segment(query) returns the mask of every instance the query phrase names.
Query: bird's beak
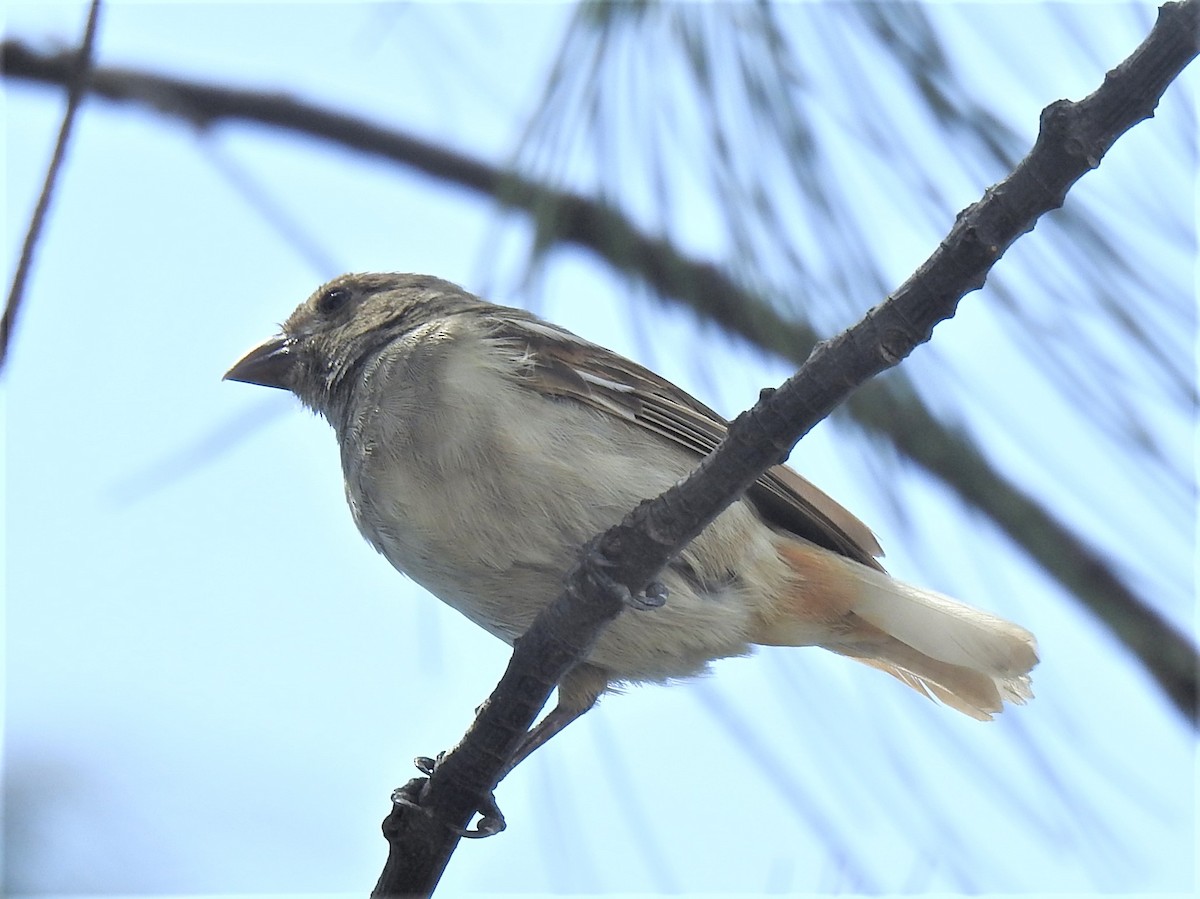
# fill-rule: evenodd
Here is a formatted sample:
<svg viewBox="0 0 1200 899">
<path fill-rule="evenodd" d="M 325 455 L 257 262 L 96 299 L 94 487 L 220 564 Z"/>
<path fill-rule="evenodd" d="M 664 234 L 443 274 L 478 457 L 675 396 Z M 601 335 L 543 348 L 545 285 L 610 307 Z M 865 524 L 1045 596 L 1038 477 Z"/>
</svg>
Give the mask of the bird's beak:
<svg viewBox="0 0 1200 899">
<path fill-rule="evenodd" d="M 290 389 L 289 377 L 294 360 L 292 349 L 292 341 L 283 335 L 278 335 L 261 344 L 250 351 L 224 374 L 223 380 L 230 380 L 283 389 Z"/>
</svg>

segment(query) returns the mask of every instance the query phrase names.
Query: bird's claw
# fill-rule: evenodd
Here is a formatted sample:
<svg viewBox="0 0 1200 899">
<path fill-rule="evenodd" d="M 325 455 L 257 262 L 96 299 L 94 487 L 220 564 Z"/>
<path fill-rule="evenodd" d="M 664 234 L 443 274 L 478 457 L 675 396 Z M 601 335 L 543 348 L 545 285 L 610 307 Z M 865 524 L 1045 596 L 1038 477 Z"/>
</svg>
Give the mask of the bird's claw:
<svg viewBox="0 0 1200 899">
<path fill-rule="evenodd" d="M 452 828 L 461 838 L 478 839 L 489 837 L 499 833 L 506 829 L 506 821 L 496 802 L 493 792 L 489 792 L 478 810 L 481 817 L 475 829 Z"/>
<path fill-rule="evenodd" d="M 665 584 L 657 581 L 652 582 L 642 591 L 635 594 L 624 584 L 613 578 L 608 571 L 613 564 L 600 549 L 598 543 L 593 543 L 588 546 L 579 563 L 585 577 L 592 581 L 602 590 L 618 597 L 623 604 L 638 611 L 646 611 L 660 608 L 666 603 L 669 592 Z"/>
<path fill-rule="evenodd" d="M 665 584 L 654 580 L 639 594 L 630 594 L 626 600 L 627 605 L 636 610 L 645 611 L 661 608 L 666 603 L 669 591 Z"/>
<path fill-rule="evenodd" d="M 429 811 L 419 804 L 420 793 L 427 781 L 422 778 L 413 778 L 403 786 L 395 789 L 390 797 L 393 804 L 419 810 L 428 815 Z"/>
<path fill-rule="evenodd" d="M 461 838 L 478 839 L 489 837 L 506 830 L 506 821 L 495 799 L 494 792 L 489 792 L 479 807 L 480 820 L 475 829 L 464 828 L 444 822 L 445 826 Z M 420 792 L 427 780 L 415 777 L 402 787 L 393 791 L 391 799 L 394 804 L 418 810 L 425 814 L 432 815 L 432 811 L 419 803 Z M 414 758 L 414 765 L 426 777 L 431 777 L 445 753 L 439 753 L 436 758 L 421 756 Z"/>
<path fill-rule="evenodd" d="M 431 776 L 445 753 L 439 753 L 436 758 L 432 758 L 423 756 L 419 756 L 414 759 L 414 766 L 423 774 L 428 777 Z"/>
</svg>

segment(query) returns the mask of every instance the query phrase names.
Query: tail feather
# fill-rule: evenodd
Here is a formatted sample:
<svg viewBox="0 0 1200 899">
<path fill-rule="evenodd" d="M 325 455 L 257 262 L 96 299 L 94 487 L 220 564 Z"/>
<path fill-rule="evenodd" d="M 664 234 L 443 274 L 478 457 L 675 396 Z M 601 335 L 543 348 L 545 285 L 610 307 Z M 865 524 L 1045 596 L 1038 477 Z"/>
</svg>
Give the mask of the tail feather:
<svg viewBox="0 0 1200 899">
<path fill-rule="evenodd" d="M 950 664 L 975 668 L 1003 677 L 1013 677 L 1026 674 L 1037 662 L 1036 641 L 1029 631 L 1002 618 L 966 605 L 940 594 L 914 587 L 862 566 L 856 566 L 862 569 L 860 597 L 852 608 L 856 614 L 915 649 L 931 657 Z"/>
<path fill-rule="evenodd" d="M 1014 677 L 998 677 L 969 667 L 954 665 L 933 659 L 894 639 L 881 635 L 884 639 L 863 645 L 831 645 L 827 648 L 888 673 L 916 691 L 978 720 L 990 720 L 1002 710 L 1004 700 L 1023 705 L 1032 695 L 1029 677 L 1025 675 Z"/>
<path fill-rule="evenodd" d="M 801 645 L 813 642 L 886 672 L 920 692 L 976 719 L 988 720 L 1002 709 L 1004 701 L 1021 704 L 1033 697 L 1029 673 L 1038 660 L 1034 635 L 1017 625 L 934 592 L 896 581 L 885 574 L 810 545 L 789 540 L 780 553 L 797 575 L 797 590 L 763 628 L 759 643 Z"/>
</svg>

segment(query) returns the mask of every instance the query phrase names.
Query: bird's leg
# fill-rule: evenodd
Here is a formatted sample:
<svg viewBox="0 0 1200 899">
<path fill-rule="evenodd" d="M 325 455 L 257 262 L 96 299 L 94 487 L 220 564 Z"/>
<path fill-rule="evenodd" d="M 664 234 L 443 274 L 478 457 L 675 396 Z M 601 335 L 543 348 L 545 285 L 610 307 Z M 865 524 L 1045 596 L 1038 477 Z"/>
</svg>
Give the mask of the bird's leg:
<svg viewBox="0 0 1200 899">
<path fill-rule="evenodd" d="M 531 728 L 525 736 L 514 755 L 502 770 L 497 783 L 541 746 L 591 709 L 608 685 L 608 676 L 603 670 L 583 662 L 567 673 L 558 686 L 558 701 L 555 707 Z"/>
<path fill-rule="evenodd" d="M 543 745 L 590 709 L 566 707 L 560 702 L 528 731 L 514 755 L 502 770 L 499 779 L 501 780 L 538 748 Z"/>
<path fill-rule="evenodd" d="M 566 674 L 558 686 L 559 697 L 556 706 L 526 733 L 515 753 L 497 777 L 497 784 L 534 751 L 592 708 L 608 685 L 608 675 L 601 669 L 583 662 Z M 482 838 L 501 832 L 506 826 L 503 814 L 497 806 L 493 792 L 489 792 L 478 809 L 481 819 L 475 830 L 450 827 L 454 832 L 465 838 Z M 418 798 L 424 780 L 416 779 L 392 794 L 393 803 L 421 809 Z M 440 753 L 437 758 L 417 757 L 413 762 L 425 777 L 431 777 L 443 757 Z"/>
</svg>

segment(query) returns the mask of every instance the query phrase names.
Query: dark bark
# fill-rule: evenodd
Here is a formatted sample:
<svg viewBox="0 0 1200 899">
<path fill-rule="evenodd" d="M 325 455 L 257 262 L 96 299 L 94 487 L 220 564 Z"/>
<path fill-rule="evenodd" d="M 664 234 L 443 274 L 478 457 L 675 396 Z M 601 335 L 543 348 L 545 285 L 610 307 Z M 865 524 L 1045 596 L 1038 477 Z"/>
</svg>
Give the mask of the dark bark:
<svg viewBox="0 0 1200 899">
<path fill-rule="evenodd" d="M 1165 87 L 1197 53 L 1198 0 L 1165 4 L 1150 36 L 1092 95 L 1077 103 L 1059 100 L 1044 111 L 1037 143 L 1012 174 L 959 216 L 949 236 L 905 284 L 846 333 L 816 346 L 799 372 L 732 423 L 728 438 L 687 480 L 632 511 L 626 520 L 590 544 L 559 598 L 544 611 L 517 645 L 503 678 L 464 738 L 428 778 L 412 781 L 384 825 L 391 852 L 375 896 L 431 894 L 473 812 L 483 806 L 499 774 L 562 675 L 586 654 L 606 624 L 622 611 L 624 591 L 640 593 L 667 561 L 858 386 L 903 359 L 955 310 L 963 295 L 980 287 L 995 260 L 1044 213 L 1060 206 L 1072 184 L 1097 164 L 1118 136 L 1152 113 Z M 520 177 L 410 138 L 282 97 L 210 87 L 109 68 L 92 73 L 92 91 L 114 99 L 137 100 L 205 126 L 224 118 L 250 119 L 296 129 L 391 158 L 496 197 L 502 203 L 532 210 L 554 209 L 554 239 L 584 244 L 669 294 L 714 302 L 724 325 L 755 334 L 775 314 L 752 302 L 715 267 L 689 262 L 665 242 L 640 235 L 616 211 L 576 196 L 544 189 Z M 942 428 L 909 440 L 903 432 L 920 413 L 890 437 L 982 508 L 1092 606 L 1140 656 L 1191 720 L 1196 716 L 1196 654 L 1186 640 L 1130 594 L 1097 556 L 1033 502 L 1002 481 L 977 453 L 969 483 L 943 473 L 945 458 L 971 449 Z M 41 57 L 15 42 L 4 43 L 4 74 L 65 84 L 74 55 Z M 864 426 L 880 426 L 879 418 L 859 413 Z M 797 347 L 780 347 L 774 339 L 765 344 L 792 356 Z M 919 407 L 910 393 L 901 397 L 909 411 Z"/>
<path fill-rule="evenodd" d="M 375 896 L 431 894 L 458 838 L 450 827 L 462 827 L 487 795 L 560 676 L 584 656 L 607 623 L 622 611 L 621 588 L 635 594 L 644 589 L 661 567 L 861 383 L 897 364 L 930 336 L 935 325 L 953 315 L 962 296 L 982 286 L 988 272 L 1006 249 L 1045 213 L 1060 206 L 1069 188 L 1098 162 L 1121 134 L 1151 114 L 1164 88 L 1196 54 L 1197 1 L 1165 5 L 1151 34 L 1127 61 L 1108 75 L 1102 88 L 1080 102 L 1059 101 L 1044 109 L 1038 141 L 1013 173 L 960 215 L 949 235 L 906 283 L 847 332 L 818 345 L 801 369 L 777 390 L 764 390 L 756 406 L 733 421 L 726 439 L 686 480 L 634 509 L 624 520 L 587 547 L 559 598 L 540 615 L 517 646 L 503 679 L 464 738 L 423 785 L 412 787 L 421 807 L 397 805 L 387 827 L 391 853 Z"/>
<path fill-rule="evenodd" d="M 421 139 L 280 94 L 220 87 L 128 69 L 105 67 L 93 71 L 89 87 L 95 95 L 149 109 L 205 127 L 232 120 L 270 125 L 388 159 L 527 212 L 537 218 L 543 244 L 571 243 L 595 252 L 615 268 L 643 280 L 665 298 L 674 299 L 761 348 L 801 365 L 819 338 L 806 324 L 782 318 L 770 305 L 740 287 L 716 265 L 686 257 L 668 241 L 643 234 L 616 209 L 581 196 L 549 188 L 518 175 Z M 1125 584 L 1105 558 L 1062 523 L 1038 500 L 999 472 L 970 440 L 940 422 L 901 377 L 867 384 L 842 406 L 854 423 L 892 443 L 899 453 L 951 489 L 967 505 L 984 513 L 1054 579 L 1092 611 L 1140 661 L 1175 705 L 1191 722 L 1197 720 L 1197 653 L 1190 641 Z M 6 77 L 62 86 L 69 84 L 75 53 L 42 54 L 13 39 L 2 43 L 2 70 Z M 1176 42 L 1186 47 L 1191 26 L 1181 21 Z M 1179 54 L 1175 50 L 1164 71 L 1170 71 Z"/>
</svg>

